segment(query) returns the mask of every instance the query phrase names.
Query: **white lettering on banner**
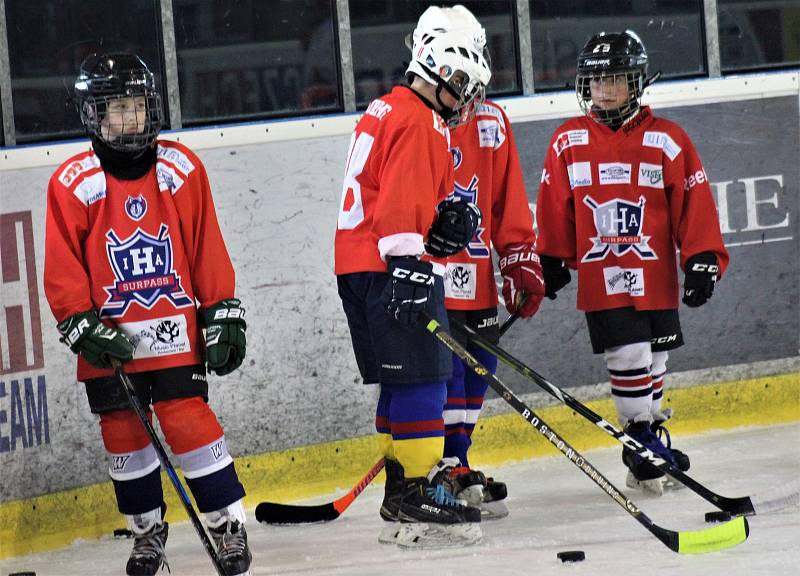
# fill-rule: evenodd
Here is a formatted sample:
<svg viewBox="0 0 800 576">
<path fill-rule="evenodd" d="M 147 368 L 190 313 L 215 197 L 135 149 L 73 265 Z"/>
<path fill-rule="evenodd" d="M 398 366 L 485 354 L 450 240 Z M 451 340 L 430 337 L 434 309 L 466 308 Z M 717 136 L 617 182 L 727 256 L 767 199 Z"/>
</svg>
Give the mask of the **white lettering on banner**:
<svg viewBox="0 0 800 576">
<path fill-rule="evenodd" d="M 598 165 L 599 171 L 600 185 L 621 184 L 630 184 L 631 180 L 631 164 L 623 163 L 601 163 Z"/>
<path fill-rule="evenodd" d="M 715 189 L 721 233 L 726 234 L 738 232 L 747 232 L 790 227 L 789 209 L 781 205 L 779 195 L 784 189 L 784 179 L 782 174 L 771 175 L 749 178 L 742 178 L 738 180 L 717 182 L 710 185 Z M 743 191 L 744 197 L 746 222 L 743 228 L 738 229 L 731 223 L 730 206 L 733 197 L 738 198 Z M 764 211 L 759 209 L 759 205 L 768 204 L 774 208 L 771 212 L 782 218 L 777 222 L 766 224 L 760 222 L 764 216 Z M 758 198 L 757 193 L 757 187 L 762 188 L 765 183 L 776 183 L 778 189 L 768 197 Z M 734 186 L 740 182 L 744 186 Z"/>
<path fill-rule="evenodd" d="M 645 296 L 645 290 L 643 272 L 643 268 L 623 268 L 616 266 L 603 268 L 606 292 L 609 295 L 622 294 L 626 293 L 634 297 Z"/>
<path fill-rule="evenodd" d="M 444 277 L 445 296 L 449 298 L 463 300 L 474 300 L 476 296 L 477 280 L 477 265 L 474 263 L 469 263 L 447 262 Z"/>
<path fill-rule="evenodd" d="M 584 129 L 579 130 L 572 130 L 560 133 L 557 137 L 553 145 L 553 147 L 558 157 L 567 148 L 578 145 L 588 145 L 589 141 L 589 135 L 588 130 Z"/>
<path fill-rule="evenodd" d="M 191 351 L 187 328 L 186 319 L 182 314 L 150 320 L 118 324 L 118 327 L 131 342 L 135 349 L 134 358 L 144 358 L 164 356 L 183 353 Z"/>
<path fill-rule="evenodd" d="M 644 146 L 662 149 L 667 156 L 668 156 L 672 162 L 680 154 L 681 149 L 673 139 L 665 132 L 645 132 L 644 134 L 642 143 Z"/>
<path fill-rule="evenodd" d="M 591 162 L 577 162 L 567 166 L 570 185 L 572 189 L 583 186 L 592 186 Z"/>
<path fill-rule="evenodd" d="M 639 166 L 638 179 L 638 185 L 641 186 L 659 189 L 664 189 L 663 172 L 663 168 L 661 165 L 645 163 L 641 163 Z"/>
</svg>

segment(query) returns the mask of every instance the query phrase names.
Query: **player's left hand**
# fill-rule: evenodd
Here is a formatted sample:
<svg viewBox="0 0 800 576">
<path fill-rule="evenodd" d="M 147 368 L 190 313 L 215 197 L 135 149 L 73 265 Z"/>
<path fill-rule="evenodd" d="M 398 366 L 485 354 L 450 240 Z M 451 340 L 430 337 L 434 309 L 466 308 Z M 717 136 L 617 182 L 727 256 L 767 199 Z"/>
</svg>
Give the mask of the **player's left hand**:
<svg viewBox="0 0 800 576">
<path fill-rule="evenodd" d="M 711 252 L 702 252 L 688 258 L 685 265 L 684 289 L 682 302 L 690 307 L 698 307 L 704 304 L 712 296 L 715 284 L 718 278 L 719 269 L 716 256 Z"/>
<path fill-rule="evenodd" d="M 445 257 L 454 255 L 465 248 L 474 236 L 481 222 L 482 216 L 480 209 L 474 203 L 462 201 L 444 200 L 437 208 L 438 216 L 430 227 L 425 245 L 426 253 L 436 257 Z"/>
<path fill-rule="evenodd" d="M 505 302 L 506 308 L 510 314 L 518 312 L 519 317 L 526 318 L 533 316 L 537 311 L 545 294 L 545 285 L 539 257 L 531 245 L 521 244 L 509 247 L 501 256 L 499 263 L 500 272 L 504 279 L 502 291 Z M 523 295 L 528 295 L 520 309 L 519 304 L 523 299 Z"/>
<path fill-rule="evenodd" d="M 246 350 L 246 323 L 244 319 L 245 311 L 241 306 L 240 299 L 230 298 L 218 302 L 209 307 L 202 312 L 206 330 L 206 359 L 208 370 L 213 372 L 220 376 L 228 374 L 240 366 L 245 356 Z"/>
</svg>

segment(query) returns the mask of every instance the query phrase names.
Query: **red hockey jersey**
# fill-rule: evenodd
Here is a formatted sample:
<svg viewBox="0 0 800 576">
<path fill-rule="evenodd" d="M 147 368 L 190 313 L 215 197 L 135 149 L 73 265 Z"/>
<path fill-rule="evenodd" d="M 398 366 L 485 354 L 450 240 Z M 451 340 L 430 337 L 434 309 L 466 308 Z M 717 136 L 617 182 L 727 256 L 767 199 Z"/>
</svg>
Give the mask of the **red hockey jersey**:
<svg viewBox="0 0 800 576">
<path fill-rule="evenodd" d="M 449 130 L 440 115 L 429 107 L 407 87 L 395 87 L 391 93 L 371 103 L 357 125 L 351 140 L 342 192 L 335 242 L 335 271 L 337 275 L 358 272 L 387 270 L 386 257 L 393 255 L 421 255 L 424 251 L 424 238 L 436 214 L 435 208 L 453 189 L 453 165 L 449 149 Z"/>
<path fill-rule="evenodd" d="M 475 310 L 497 307 L 498 295 L 491 250 L 493 245 L 500 255 L 512 244 L 532 244 L 535 240 L 532 217 L 525 188 L 516 145 L 509 120 L 501 108 L 491 101 L 487 101 L 477 109 L 477 115 L 467 124 L 451 131 L 451 149 L 455 172 L 455 186 L 453 194 L 460 199 L 476 203 L 482 213 L 482 222 L 475 236 L 466 249 L 448 259 L 434 259 L 446 266 L 445 277 L 446 307 L 453 310 Z"/>
<path fill-rule="evenodd" d="M 615 132 L 585 116 L 570 119 L 555 131 L 546 156 L 537 202 L 538 229 L 537 252 L 559 258 L 578 270 L 578 308 L 587 312 L 634 305 L 637 310 L 677 309 L 679 288 L 675 255 L 676 247 L 680 249 L 682 268 L 689 256 L 708 251 L 716 254 L 722 275 L 730 259 L 722 240 L 714 198 L 703 165 L 688 135 L 675 123 L 652 115 L 648 106 Z"/>
<path fill-rule="evenodd" d="M 180 143 L 158 140 L 157 162 L 144 177 L 134 180 L 121 180 L 105 172 L 93 150 L 78 154 L 60 166 L 49 180 L 48 194 L 44 286 L 54 316 L 59 322 L 76 313 L 94 308 L 98 310 L 104 323 L 120 327 L 135 347 L 134 360 L 126 366 L 130 373 L 202 363 L 203 345 L 196 303 L 203 307 L 234 295 L 234 272 L 218 224 L 205 168 L 197 156 Z M 81 357 L 78 362 L 78 380 L 83 380 L 113 373 L 93 367 Z"/>
</svg>

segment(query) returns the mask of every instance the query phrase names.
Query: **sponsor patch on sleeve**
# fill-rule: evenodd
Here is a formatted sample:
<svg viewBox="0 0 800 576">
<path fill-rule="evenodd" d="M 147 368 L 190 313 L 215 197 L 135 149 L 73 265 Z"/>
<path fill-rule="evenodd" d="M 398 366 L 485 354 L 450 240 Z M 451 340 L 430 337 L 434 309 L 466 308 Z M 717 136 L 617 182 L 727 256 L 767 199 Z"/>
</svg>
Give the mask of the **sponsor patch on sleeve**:
<svg viewBox="0 0 800 576">
<path fill-rule="evenodd" d="M 665 132 L 645 132 L 643 138 L 643 146 L 662 149 L 672 162 L 680 154 L 681 150 L 680 146 Z"/>
<path fill-rule="evenodd" d="M 81 174 L 100 166 L 99 160 L 95 154 L 91 154 L 83 159 L 72 162 L 63 169 L 58 179 L 65 187 L 69 187 Z"/>
<path fill-rule="evenodd" d="M 588 145 L 589 141 L 589 134 L 587 129 L 581 129 L 579 130 L 571 130 L 560 133 L 557 137 L 553 145 L 553 147 L 558 157 L 567 148 L 578 145 Z"/>
<path fill-rule="evenodd" d="M 194 165 L 186 154 L 176 148 L 160 145 L 159 143 L 157 153 L 159 159 L 169 162 L 175 166 L 184 176 L 188 176 L 195 169 Z"/>
</svg>

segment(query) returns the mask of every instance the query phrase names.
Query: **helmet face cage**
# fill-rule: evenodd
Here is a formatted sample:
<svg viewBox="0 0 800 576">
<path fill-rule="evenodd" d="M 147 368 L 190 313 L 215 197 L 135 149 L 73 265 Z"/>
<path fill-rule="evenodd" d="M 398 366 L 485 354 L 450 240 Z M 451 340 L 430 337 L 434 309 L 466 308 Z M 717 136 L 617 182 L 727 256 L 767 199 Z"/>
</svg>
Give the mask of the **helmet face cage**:
<svg viewBox="0 0 800 576">
<path fill-rule="evenodd" d="M 75 83 L 75 92 L 82 123 L 91 137 L 99 140 L 115 151 L 139 154 L 152 145 L 160 131 L 162 123 L 162 105 L 160 96 L 155 88 L 153 76 L 141 60 L 136 56 L 127 54 L 111 54 L 98 57 L 90 56 L 81 67 L 81 72 Z M 131 98 L 123 103 L 118 101 Z"/>
<path fill-rule="evenodd" d="M 640 99 L 643 91 L 644 77 L 640 69 L 612 72 L 602 72 L 586 74 L 579 73 L 576 77 L 576 94 L 583 113 L 604 125 L 619 124 L 637 111 L 640 105 Z M 607 100 L 616 100 L 621 86 L 625 86 L 626 100 L 615 106 L 608 106 L 603 102 Z"/>
<path fill-rule="evenodd" d="M 485 88 L 491 77 L 485 46 L 475 44 L 473 33 L 463 30 L 457 31 L 442 31 L 437 34 L 420 34 L 415 42 L 412 53 L 413 57 L 408 69 L 408 73 L 414 73 L 427 82 L 438 86 L 437 97 L 448 125 L 451 129 L 467 122 L 473 117 L 477 108 L 485 99 Z M 445 107 L 438 95 L 444 89 L 457 101 L 452 108 Z"/>
<path fill-rule="evenodd" d="M 633 31 L 627 30 L 621 33 L 600 33 L 592 37 L 579 53 L 576 80 L 576 96 L 583 112 L 601 124 L 618 125 L 638 111 L 641 97 L 647 82 L 648 57 L 643 43 Z"/>
</svg>

